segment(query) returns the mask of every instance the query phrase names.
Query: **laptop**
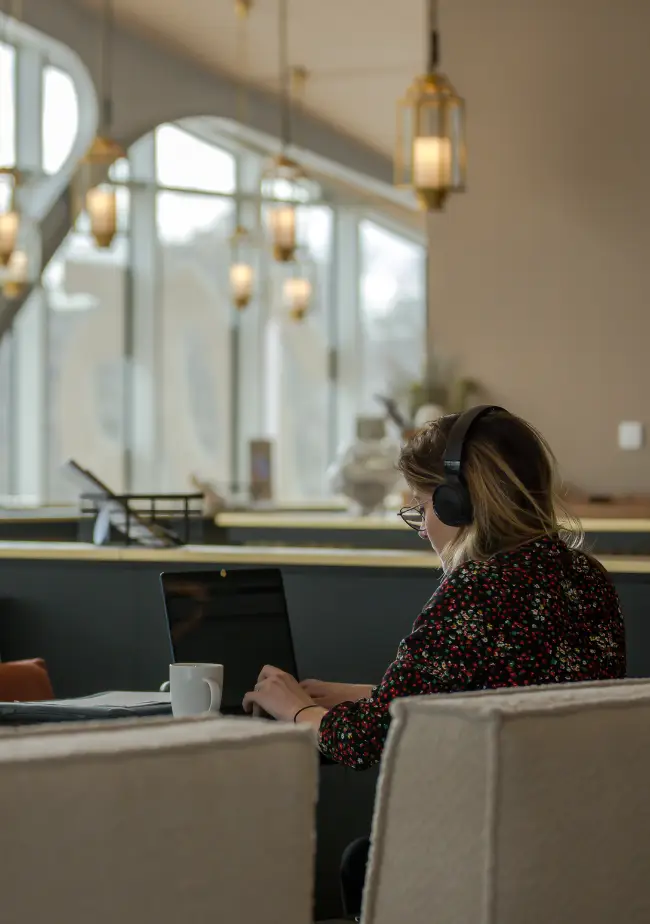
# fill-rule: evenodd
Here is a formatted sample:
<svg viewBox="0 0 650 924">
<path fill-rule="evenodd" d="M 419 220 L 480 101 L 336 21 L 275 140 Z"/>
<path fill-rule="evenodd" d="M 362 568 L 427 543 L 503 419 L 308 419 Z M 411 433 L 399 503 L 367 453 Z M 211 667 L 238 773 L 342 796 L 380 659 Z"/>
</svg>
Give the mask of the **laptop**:
<svg viewBox="0 0 650 924">
<path fill-rule="evenodd" d="M 218 663 L 224 665 L 224 681 L 221 709 L 222 714 L 230 716 L 244 716 L 242 701 L 245 694 L 254 688 L 261 668 L 266 664 L 271 664 L 297 677 L 297 667 L 282 575 L 278 568 L 166 572 L 160 576 L 168 625 L 172 663 Z"/>
</svg>

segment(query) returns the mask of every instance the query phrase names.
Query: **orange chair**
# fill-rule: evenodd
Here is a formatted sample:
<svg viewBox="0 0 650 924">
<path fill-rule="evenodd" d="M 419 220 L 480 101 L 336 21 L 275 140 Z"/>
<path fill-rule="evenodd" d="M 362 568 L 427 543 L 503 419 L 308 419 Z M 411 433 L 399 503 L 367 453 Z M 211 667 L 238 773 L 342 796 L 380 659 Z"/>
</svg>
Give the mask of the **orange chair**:
<svg viewBox="0 0 650 924">
<path fill-rule="evenodd" d="M 0 701 L 41 701 L 55 698 L 45 662 L 41 658 L 28 660 L 0 663 Z"/>
</svg>

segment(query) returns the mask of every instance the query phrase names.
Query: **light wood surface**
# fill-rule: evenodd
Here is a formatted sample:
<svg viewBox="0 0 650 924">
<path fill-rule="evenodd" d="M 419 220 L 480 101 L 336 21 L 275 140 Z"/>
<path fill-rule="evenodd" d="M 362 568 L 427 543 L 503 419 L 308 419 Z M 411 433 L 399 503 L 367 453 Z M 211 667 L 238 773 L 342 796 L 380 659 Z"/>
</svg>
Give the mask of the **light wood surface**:
<svg viewBox="0 0 650 924">
<path fill-rule="evenodd" d="M 274 528 L 316 530 L 403 530 L 408 528 L 395 511 L 390 511 L 383 515 L 372 515 L 364 517 L 354 517 L 342 513 L 338 514 L 239 512 L 225 512 L 218 515 L 215 522 L 219 526 L 225 528 L 259 528 L 270 529 Z M 617 519 L 605 518 L 586 518 L 581 521 L 585 533 L 599 532 L 650 533 L 650 519 L 634 518 Z"/>
<path fill-rule="evenodd" d="M 415 552 L 396 550 L 381 550 L 291 547 L 275 546 L 231 546 L 192 545 L 169 549 L 153 549 L 140 547 L 98 546 L 81 543 L 34 542 L 0 542 L 0 559 L 64 560 L 126 562 L 160 562 L 163 567 L 168 563 L 244 564 L 277 565 L 314 565 L 346 567 L 439 568 L 439 559 L 430 551 Z"/>
<path fill-rule="evenodd" d="M 215 519 L 216 525 L 225 528 L 244 528 L 326 530 L 402 530 L 407 528 L 396 512 L 391 510 L 382 515 L 374 515 L 363 517 L 350 515 L 336 503 L 328 504 L 324 502 L 321 510 L 301 510 L 297 504 L 295 510 L 278 512 L 274 511 L 237 511 L 220 513 Z M 581 520 L 585 533 L 650 533 L 650 518 L 636 516 L 608 517 L 585 516 Z M 78 510 L 71 507 L 69 513 L 59 507 L 46 514 L 42 509 L 23 512 L 19 515 L 9 510 L 0 512 L 0 523 L 35 524 L 69 522 L 78 519 Z M 589 505 L 592 511 L 595 505 Z"/>
<path fill-rule="evenodd" d="M 234 564 L 346 567 L 435 569 L 440 567 L 439 559 L 430 551 L 377 550 L 373 549 L 346 549 L 264 546 L 188 546 L 165 550 L 130 547 L 98 547 L 84 543 L 28 542 L 0 542 L 0 559 L 129 562 L 160 562 L 162 568 L 174 563 Z M 613 573 L 650 574 L 650 556 L 620 556 L 604 555 L 598 557 L 602 564 Z"/>
</svg>

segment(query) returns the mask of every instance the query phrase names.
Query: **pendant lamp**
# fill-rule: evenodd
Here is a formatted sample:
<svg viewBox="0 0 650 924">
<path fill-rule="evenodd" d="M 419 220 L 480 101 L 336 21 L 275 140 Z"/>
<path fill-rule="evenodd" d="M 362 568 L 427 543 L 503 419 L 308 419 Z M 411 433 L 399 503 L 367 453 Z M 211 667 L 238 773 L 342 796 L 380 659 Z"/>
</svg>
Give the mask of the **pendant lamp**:
<svg viewBox="0 0 650 924">
<path fill-rule="evenodd" d="M 395 182 L 398 187 L 412 188 L 422 209 L 429 211 L 442 210 L 450 194 L 464 191 L 466 178 L 465 103 L 446 76 L 439 71 L 439 38 L 436 0 L 427 0 L 429 47 L 428 71 L 415 78 L 397 107 L 398 122 L 395 161 Z"/>
<path fill-rule="evenodd" d="M 285 263 L 292 261 L 299 245 L 297 222 L 297 206 L 312 198 L 312 183 L 304 170 L 289 154 L 292 144 L 292 96 L 291 83 L 292 75 L 288 60 L 288 0 L 278 0 L 278 28 L 279 72 L 281 91 L 281 151 L 271 162 L 263 175 L 261 189 L 263 198 L 272 200 L 268 209 L 267 220 L 274 259 L 278 262 Z"/>
<path fill-rule="evenodd" d="M 252 237 L 247 228 L 238 221 L 230 240 L 231 250 L 231 263 L 229 271 L 230 292 L 233 303 L 238 310 L 242 310 L 250 304 L 254 289 L 254 278 Z M 237 120 L 240 125 L 245 125 L 247 121 L 247 91 L 245 82 L 248 78 L 248 39 L 247 28 L 250 11 L 252 7 L 252 0 L 235 0 L 235 11 L 238 22 L 238 57 L 245 75 L 239 84 L 237 95 Z M 241 210 L 241 204 L 237 203 L 238 218 Z"/>
<path fill-rule="evenodd" d="M 86 211 L 89 219 L 91 234 L 99 248 L 110 248 L 118 229 L 117 212 L 117 188 L 109 179 L 109 168 L 118 160 L 126 156 L 126 150 L 111 137 L 113 100 L 112 94 L 113 42 L 114 25 L 112 0 L 104 0 L 100 50 L 100 86 L 101 114 L 99 131 L 79 164 L 76 178 L 77 208 Z"/>
</svg>

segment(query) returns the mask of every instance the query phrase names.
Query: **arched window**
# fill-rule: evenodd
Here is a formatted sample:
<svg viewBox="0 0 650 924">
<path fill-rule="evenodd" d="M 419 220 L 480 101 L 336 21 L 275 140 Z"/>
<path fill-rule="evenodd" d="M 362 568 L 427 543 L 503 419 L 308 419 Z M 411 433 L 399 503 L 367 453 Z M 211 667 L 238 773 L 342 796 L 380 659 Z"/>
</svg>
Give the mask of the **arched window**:
<svg viewBox="0 0 650 924">
<path fill-rule="evenodd" d="M 373 396 L 419 374 L 424 343 L 424 245 L 415 235 L 377 217 L 364 209 L 362 197 L 348 203 L 349 192 L 322 181 L 320 199 L 300 205 L 300 225 L 308 251 L 314 296 L 310 312 L 300 324 L 289 319 L 281 294 L 287 268 L 275 264 L 264 241 L 263 212 L 258 193 L 267 158 L 220 135 L 212 119 L 165 123 L 130 147 L 128 159 L 115 165 L 111 175 L 118 184 L 119 231 L 109 250 L 96 249 L 82 214 L 44 271 L 41 291 L 46 377 L 42 391 L 44 498 L 53 503 L 74 499 L 75 488 L 61 475 L 61 464 L 72 456 L 118 491 L 186 491 L 194 474 L 225 491 L 247 490 L 250 441 L 268 438 L 274 445 L 274 479 L 277 499 L 292 501 L 321 500 L 330 494 L 326 472 L 341 440 L 351 439 L 358 414 L 382 413 Z M 73 134 L 85 124 L 83 100 L 74 81 L 51 63 L 43 71 L 43 167 L 53 181 L 70 172 L 77 154 Z M 244 221 L 260 244 L 255 255 L 255 297 L 241 314 L 232 306 L 229 290 L 230 238 L 236 224 Z M 0 350 L 0 384 L 16 371 Z M 0 411 L 0 432 L 8 426 Z M 66 126 L 55 139 L 55 124 Z"/>
<path fill-rule="evenodd" d="M 22 193 L 21 206 L 27 220 L 36 231 L 68 184 L 74 166 L 89 144 L 96 129 L 97 104 L 91 79 L 78 57 L 62 44 L 22 23 L 0 14 L 0 26 L 4 40 L 0 45 L 0 166 L 16 166 L 25 172 L 29 180 Z M 48 495 L 42 475 L 46 456 L 47 330 L 47 316 L 38 287 L 20 311 L 11 332 L 5 334 L 0 343 L 0 495 L 42 501 Z"/>
</svg>

